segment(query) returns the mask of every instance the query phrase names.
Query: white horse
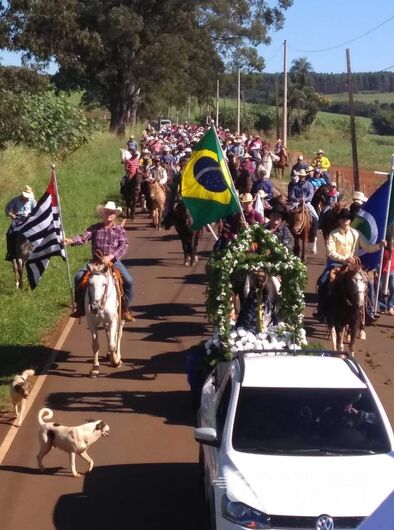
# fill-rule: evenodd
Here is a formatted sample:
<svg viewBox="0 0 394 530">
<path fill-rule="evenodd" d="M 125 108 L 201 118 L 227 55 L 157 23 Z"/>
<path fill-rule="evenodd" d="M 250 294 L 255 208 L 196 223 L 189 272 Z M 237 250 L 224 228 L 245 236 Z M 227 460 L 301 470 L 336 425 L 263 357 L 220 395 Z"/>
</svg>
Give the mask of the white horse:
<svg viewBox="0 0 394 530">
<path fill-rule="evenodd" d="M 90 372 L 90 377 L 97 377 L 99 374 L 99 351 L 98 330 L 99 324 L 103 325 L 107 335 L 108 344 L 107 359 L 110 359 L 112 366 L 118 367 L 122 364 L 120 350 L 120 344 L 124 322 L 121 318 L 121 301 L 117 291 L 116 281 L 110 268 L 104 266 L 88 265 L 91 272 L 85 296 L 85 308 L 88 327 L 92 335 L 92 346 L 94 357 L 93 366 Z"/>
</svg>

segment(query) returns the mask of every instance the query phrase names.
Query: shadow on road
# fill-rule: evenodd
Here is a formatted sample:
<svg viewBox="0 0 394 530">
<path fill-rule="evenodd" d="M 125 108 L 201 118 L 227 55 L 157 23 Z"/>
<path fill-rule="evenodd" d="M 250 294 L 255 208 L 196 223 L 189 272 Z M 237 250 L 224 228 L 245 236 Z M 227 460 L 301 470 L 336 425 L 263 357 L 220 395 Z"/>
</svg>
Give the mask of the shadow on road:
<svg viewBox="0 0 394 530">
<path fill-rule="evenodd" d="M 157 530 L 169 528 L 173 530 L 208 530 L 205 505 L 201 491 L 198 464 L 190 463 L 160 463 L 156 464 L 118 465 L 97 467 L 85 477 L 84 487 L 81 493 L 67 494 L 60 497 L 54 509 L 53 517 L 56 530 L 71 530 L 86 528 L 98 530 L 123 529 L 127 528 L 139 530 Z"/>
<path fill-rule="evenodd" d="M 105 419 L 105 413 L 128 414 L 141 414 L 158 417 L 165 419 L 164 423 L 172 425 L 181 425 L 194 426 L 195 422 L 192 410 L 191 395 L 190 391 L 178 391 L 132 392 L 116 391 L 90 392 L 59 392 L 51 393 L 47 398 L 46 406 L 54 410 L 75 411 L 85 412 L 90 419 L 93 415 L 95 419 Z"/>
</svg>

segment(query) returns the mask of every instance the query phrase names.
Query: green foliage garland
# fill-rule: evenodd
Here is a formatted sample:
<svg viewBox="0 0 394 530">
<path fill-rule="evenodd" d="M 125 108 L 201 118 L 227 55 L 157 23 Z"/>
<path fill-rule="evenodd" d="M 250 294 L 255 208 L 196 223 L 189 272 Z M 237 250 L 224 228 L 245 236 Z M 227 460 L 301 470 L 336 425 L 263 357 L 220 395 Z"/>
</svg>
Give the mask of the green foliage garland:
<svg viewBox="0 0 394 530">
<path fill-rule="evenodd" d="M 236 240 L 223 250 L 212 253 L 207 266 L 208 277 L 207 300 L 207 310 L 210 320 L 219 330 L 221 356 L 230 361 L 232 357 L 229 343 L 231 327 L 230 317 L 231 309 L 231 302 L 234 285 L 243 281 L 247 273 L 263 269 L 269 276 L 279 276 L 281 280 L 281 300 L 278 315 L 285 325 L 285 329 L 294 333 L 296 339 L 300 339 L 305 305 L 303 290 L 307 279 L 306 267 L 299 258 L 295 256 L 272 234 L 261 225 L 255 224 L 242 231 Z"/>
</svg>

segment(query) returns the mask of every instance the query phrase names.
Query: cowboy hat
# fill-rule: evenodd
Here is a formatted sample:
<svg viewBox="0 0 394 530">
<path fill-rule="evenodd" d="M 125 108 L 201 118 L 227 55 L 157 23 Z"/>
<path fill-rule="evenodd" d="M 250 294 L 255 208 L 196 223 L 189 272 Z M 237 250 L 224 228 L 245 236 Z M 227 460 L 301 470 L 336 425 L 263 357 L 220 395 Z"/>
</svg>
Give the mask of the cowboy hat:
<svg viewBox="0 0 394 530">
<path fill-rule="evenodd" d="M 284 207 L 278 204 L 271 210 L 265 213 L 269 217 L 271 217 L 272 214 L 276 214 L 281 215 L 282 219 L 286 219 L 287 217 L 287 212 Z"/>
<path fill-rule="evenodd" d="M 310 165 L 306 170 L 308 173 L 312 171 L 315 171 L 315 168 L 314 167 Z"/>
<path fill-rule="evenodd" d="M 20 189 L 22 196 L 29 199 L 33 199 L 34 198 L 34 194 L 32 189 L 30 186 L 26 185 L 24 187 Z"/>
<path fill-rule="evenodd" d="M 325 154 L 325 152 L 321 149 L 320 148 L 317 152 L 317 154 Z"/>
<path fill-rule="evenodd" d="M 246 153 L 240 158 L 245 159 L 249 159 L 253 157 L 248 153 Z"/>
<path fill-rule="evenodd" d="M 355 201 L 366 202 L 368 199 L 363 192 L 359 191 L 355 191 L 352 198 Z"/>
<path fill-rule="evenodd" d="M 258 190 L 257 193 L 258 196 L 263 199 L 263 198 L 267 197 L 268 194 L 263 190 L 261 189 L 262 190 Z"/>
<path fill-rule="evenodd" d="M 103 213 L 105 209 L 106 210 L 114 212 L 118 215 L 122 212 L 122 208 L 120 207 L 116 207 L 115 202 L 113 201 L 106 201 L 108 202 L 104 205 L 98 205 L 96 209 L 97 212 L 101 217 Z"/>
<path fill-rule="evenodd" d="M 304 158 L 302 154 L 299 154 L 297 158 L 297 160 L 303 160 Z"/>
<path fill-rule="evenodd" d="M 347 219 L 351 220 L 352 216 L 350 210 L 346 208 L 342 208 L 339 212 L 338 215 L 338 219 Z"/>
<path fill-rule="evenodd" d="M 252 193 L 244 193 L 244 194 L 240 196 L 241 203 L 250 203 L 254 200 L 252 195 L 250 194 Z"/>
<path fill-rule="evenodd" d="M 306 169 L 302 169 L 298 171 L 295 173 L 299 176 L 301 176 L 306 177 L 307 175 L 306 171 L 304 170 Z"/>
</svg>

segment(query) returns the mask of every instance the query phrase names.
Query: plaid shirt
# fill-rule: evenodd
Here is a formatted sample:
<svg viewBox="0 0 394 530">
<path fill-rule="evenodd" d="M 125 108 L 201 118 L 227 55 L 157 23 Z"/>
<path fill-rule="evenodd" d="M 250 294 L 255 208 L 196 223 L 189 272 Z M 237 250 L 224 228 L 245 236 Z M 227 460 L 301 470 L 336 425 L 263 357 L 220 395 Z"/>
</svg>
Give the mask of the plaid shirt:
<svg viewBox="0 0 394 530">
<path fill-rule="evenodd" d="M 104 256 L 111 256 L 114 260 L 123 258 L 128 248 L 128 241 L 126 231 L 122 226 L 116 224 L 109 228 L 105 228 L 102 223 L 98 223 L 91 226 L 82 234 L 73 238 L 72 246 L 76 246 L 84 244 L 91 240 L 92 242 L 92 257 L 97 259 L 97 251 L 101 251 Z"/>
</svg>

